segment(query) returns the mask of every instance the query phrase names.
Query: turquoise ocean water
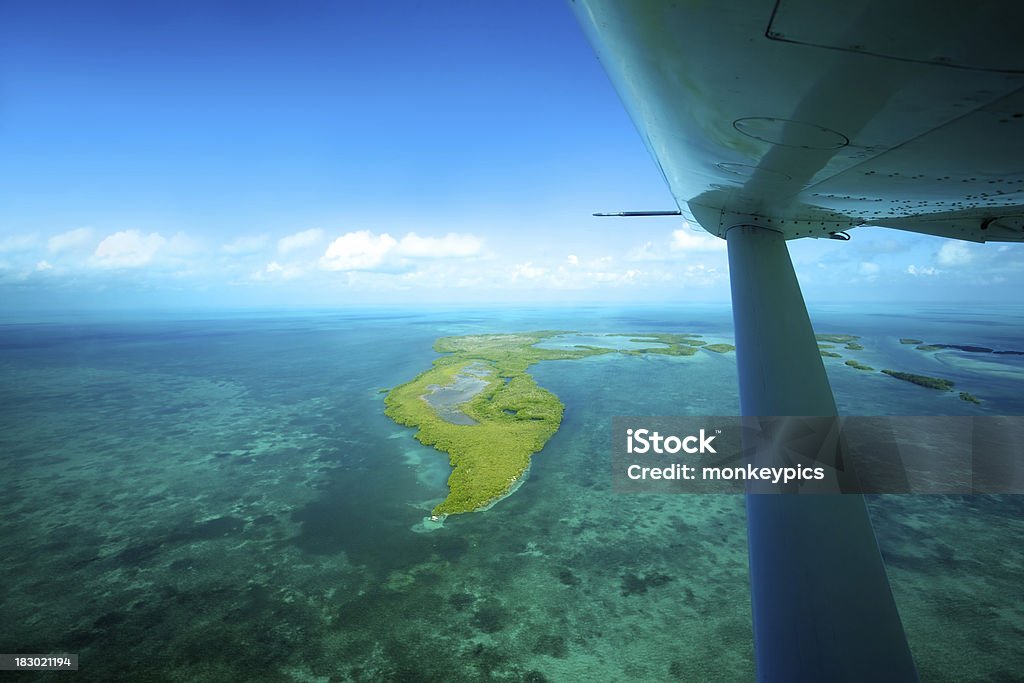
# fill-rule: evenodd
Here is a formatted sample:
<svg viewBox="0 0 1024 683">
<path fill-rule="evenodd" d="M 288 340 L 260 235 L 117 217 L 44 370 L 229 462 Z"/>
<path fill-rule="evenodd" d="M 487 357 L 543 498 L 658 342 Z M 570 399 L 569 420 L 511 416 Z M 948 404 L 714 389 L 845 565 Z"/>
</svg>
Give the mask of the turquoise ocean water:
<svg viewBox="0 0 1024 683">
<path fill-rule="evenodd" d="M 690 332 L 727 343 L 733 336 L 728 307 L 696 306 L 685 308 L 380 311 L 213 316 L 185 320 L 129 318 L 0 325 L 0 464 L 0 653 L 78 652 L 80 681 L 656 681 L 751 680 L 753 669 L 743 498 L 737 496 L 627 495 L 611 491 L 610 422 L 614 415 L 732 415 L 739 411 L 734 355 L 705 352 L 683 358 L 606 356 L 538 364 L 530 373 L 566 404 L 563 426 L 534 461 L 524 486 L 486 512 L 448 518 L 443 529 L 423 533 L 421 520 L 445 494 L 448 461 L 383 415 L 383 389 L 407 381 L 431 365 L 433 340 L 444 335 L 553 329 L 600 333 Z M 1024 503 L 1020 496 L 884 496 L 869 501 L 897 601 L 924 680 L 1011 681 L 1024 672 Z M 839 407 L 845 415 L 1024 414 L 1024 355 L 917 350 L 899 337 L 1024 352 L 1024 309 L 818 308 L 812 312 L 818 332 L 861 334 L 864 350 L 825 360 Z M 944 377 L 983 400 L 981 405 L 842 364 L 851 357 L 873 366 Z M 69 674 L 22 675 L 18 680 L 65 680 Z"/>
</svg>

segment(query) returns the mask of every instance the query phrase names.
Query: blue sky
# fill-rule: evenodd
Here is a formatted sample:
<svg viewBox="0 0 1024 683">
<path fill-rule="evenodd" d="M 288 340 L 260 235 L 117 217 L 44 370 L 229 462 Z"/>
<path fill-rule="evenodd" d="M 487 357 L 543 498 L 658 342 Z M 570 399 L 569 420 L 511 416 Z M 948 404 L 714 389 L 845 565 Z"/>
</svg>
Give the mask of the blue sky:
<svg viewBox="0 0 1024 683">
<path fill-rule="evenodd" d="M 244 2 L 218 7 L 208 2 L 37 2 L 5 2 L 0 9 L 0 311 L 121 307 L 341 306 L 372 303 L 541 303 L 729 300 L 724 244 L 672 218 L 596 219 L 592 211 L 674 208 L 671 197 L 567 7 L 558 2 Z M 848 244 L 806 239 L 790 245 L 809 301 L 905 300 L 911 301 L 1011 300 L 1024 268 L 1022 247 L 964 244 L 884 230 L 860 229 Z"/>
</svg>

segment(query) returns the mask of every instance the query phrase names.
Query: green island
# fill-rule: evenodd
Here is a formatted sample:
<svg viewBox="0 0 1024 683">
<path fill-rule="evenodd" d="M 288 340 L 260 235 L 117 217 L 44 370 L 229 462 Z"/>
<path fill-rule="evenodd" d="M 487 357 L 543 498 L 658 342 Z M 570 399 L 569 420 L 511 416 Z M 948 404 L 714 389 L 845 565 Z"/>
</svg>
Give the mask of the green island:
<svg viewBox="0 0 1024 683">
<path fill-rule="evenodd" d="M 823 357 L 838 358 L 842 358 L 841 354 L 834 352 L 826 350 L 819 350 L 820 355 Z"/>
<path fill-rule="evenodd" d="M 635 349 L 625 349 L 617 351 L 625 355 L 638 356 L 652 354 L 675 356 L 693 356 L 698 350 L 699 345 L 707 348 L 707 342 L 699 339 L 699 335 L 670 333 L 651 333 L 629 338 L 631 343 L 652 344 L 659 344 L 664 345 Z"/>
<path fill-rule="evenodd" d="M 924 343 L 921 339 L 907 338 L 900 338 L 899 341 L 901 344 L 908 345 L 919 345 Z"/>
<path fill-rule="evenodd" d="M 895 378 L 913 383 L 921 386 L 938 390 L 947 391 L 952 390 L 954 383 L 949 380 L 910 373 L 900 372 L 883 368 L 881 372 Z"/>
<path fill-rule="evenodd" d="M 847 334 L 816 334 L 815 337 L 818 342 L 829 342 L 835 344 L 846 344 L 854 342 L 860 338 L 859 336 Z"/>
<path fill-rule="evenodd" d="M 439 338 L 433 349 L 444 355 L 434 361 L 432 367 L 406 383 L 391 389 L 384 399 L 386 415 L 400 424 L 416 428 L 415 439 L 448 454 L 453 471 L 448 480 L 449 495 L 431 511 L 435 518 L 482 509 L 511 492 L 521 480 L 533 454 L 541 450 L 560 425 L 564 408 L 557 396 L 539 386 L 526 370 L 532 365 L 543 360 L 571 360 L 612 353 L 633 356 L 651 355 L 690 356 L 702 348 L 719 354 L 734 350 L 730 344 L 709 344 L 692 334 L 656 333 L 637 335 L 609 335 L 651 347 L 624 349 L 584 345 L 567 348 L 542 348 L 536 344 L 575 332 L 548 330 L 528 333 L 471 335 Z"/>
<path fill-rule="evenodd" d="M 859 370 L 868 371 L 874 371 L 874 368 L 868 365 L 862 363 L 856 360 L 845 360 L 845 365 L 852 367 Z"/>
<path fill-rule="evenodd" d="M 922 344 L 924 345 L 919 345 L 915 348 L 918 350 L 931 352 L 932 351 L 936 351 L 944 349 L 942 346 L 934 345 Z"/>
<path fill-rule="evenodd" d="M 845 348 L 849 350 L 863 350 L 864 348 L 862 345 L 856 342 L 851 342 L 846 344 Z"/>
<path fill-rule="evenodd" d="M 979 398 L 965 391 L 961 391 L 959 394 L 960 399 L 968 402 L 980 405 L 983 402 Z"/>
<path fill-rule="evenodd" d="M 722 343 L 715 344 L 708 344 L 702 348 L 717 353 L 727 353 L 736 349 L 733 345 Z"/>
</svg>

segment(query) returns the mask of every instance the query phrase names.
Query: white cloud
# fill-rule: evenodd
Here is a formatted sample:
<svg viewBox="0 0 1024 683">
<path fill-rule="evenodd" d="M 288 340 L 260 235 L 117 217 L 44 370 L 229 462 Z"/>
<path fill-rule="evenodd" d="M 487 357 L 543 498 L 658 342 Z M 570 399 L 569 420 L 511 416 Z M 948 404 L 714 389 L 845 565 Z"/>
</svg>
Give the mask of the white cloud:
<svg viewBox="0 0 1024 683">
<path fill-rule="evenodd" d="M 34 247 L 37 239 L 35 235 L 11 235 L 4 237 L 0 237 L 0 253 L 11 253 L 28 251 Z"/>
<path fill-rule="evenodd" d="M 260 235 L 256 236 L 241 236 L 236 238 L 232 241 L 221 246 L 220 248 L 222 252 L 233 255 L 246 254 L 252 254 L 262 251 L 267 245 L 270 238 L 266 235 Z"/>
<path fill-rule="evenodd" d="M 576 255 L 570 254 L 567 258 L 567 263 L 572 266 L 575 266 L 579 264 L 579 260 Z"/>
<path fill-rule="evenodd" d="M 137 267 L 145 265 L 150 262 L 167 240 L 156 232 L 145 235 L 136 230 L 128 230 L 111 234 L 101 241 L 94 252 L 94 262 L 101 267 Z"/>
<path fill-rule="evenodd" d="M 877 263 L 871 262 L 862 262 L 860 265 L 860 273 L 864 275 L 871 276 L 876 275 L 880 271 L 880 267 Z"/>
<path fill-rule="evenodd" d="M 415 261 L 434 261 L 444 259 L 464 259 L 482 254 L 483 241 L 474 235 L 450 233 L 442 237 L 422 237 L 411 231 L 398 241 L 387 233 L 378 234 L 364 230 L 346 234 L 336 239 L 329 246 L 320 261 L 321 268 L 339 271 L 365 271 L 374 270 L 394 272 L 405 271 L 413 267 Z"/>
<path fill-rule="evenodd" d="M 274 276 L 282 279 L 289 280 L 302 276 L 305 272 L 304 268 L 298 265 L 292 264 L 281 264 L 276 261 L 272 261 L 266 265 L 264 272 L 265 274 Z M 263 273 L 259 273 L 255 279 L 263 279 Z"/>
<path fill-rule="evenodd" d="M 539 287 L 552 290 L 581 290 L 599 288 L 606 286 L 632 286 L 647 274 L 637 269 L 615 270 L 594 268 L 581 264 L 571 265 L 563 263 L 556 266 L 537 265 L 532 261 L 516 264 L 509 273 L 509 284 L 523 286 L 531 289 Z"/>
<path fill-rule="evenodd" d="M 83 227 L 66 232 L 50 237 L 47 243 L 48 250 L 52 253 L 56 253 L 83 249 L 87 247 L 92 243 L 93 237 L 93 232 L 91 228 Z"/>
<path fill-rule="evenodd" d="M 280 239 L 278 242 L 278 251 L 282 254 L 287 254 L 294 251 L 313 247 L 319 244 L 323 239 L 325 235 L 323 230 L 315 228 L 290 235 Z"/>
<path fill-rule="evenodd" d="M 35 269 L 40 272 L 53 269 L 53 267 L 50 263 L 45 260 L 40 260 L 37 264 Z"/>
<path fill-rule="evenodd" d="M 696 277 L 707 278 L 716 277 L 718 273 L 717 269 L 713 267 L 710 267 L 702 263 L 697 263 L 686 267 L 685 272 L 688 277 L 692 278 Z"/>
<path fill-rule="evenodd" d="M 399 243 L 387 233 L 376 235 L 368 231 L 364 230 L 346 234 L 334 240 L 319 261 L 322 267 L 328 270 L 341 271 L 372 270 L 383 265 L 386 257 Z"/>
<path fill-rule="evenodd" d="M 724 251 L 726 247 L 726 241 L 702 230 L 698 231 L 687 228 L 672 231 L 670 247 L 673 251 L 692 252 L 711 252 Z"/>
<path fill-rule="evenodd" d="M 727 247 L 726 241 L 702 230 L 696 231 L 684 224 L 684 228 L 673 231 L 667 244 L 660 242 L 648 241 L 630 250 L 627 255 L 628 259 L 634 261 L 663 261 L 687 259 L 696 254 L 724 254 Z"/>
<path fill-rule="evenodd" d="M 534 280 L 543 277 L 547 271 L 545 268 L 534 266 L 532 262 L 527 262 L 513 266 L 512 279 L 514 281 L 521 279 Z"/>
<path fill-rule="evenodd" d="M 938 260 L 940 264 L 954 266 L 967 264 L 974 258 L 965 243 L 958 241 L 948 241 L 939 249 L 938 256 Z"/>
<path fill-rule="evenodd" d="M 411 231 L 398 242 L 396 252 L 401 255 L 413 258 L 427 259 L 446 258 L 464 258 L 474 256 L 481 252 L 483 245 L 483 241 L 474 235 L 450 233 L 441 238 L 421 237 Z"/>
<path fill-rule="evenodd" d="M 608 283 L 629 284 L 633 283 L 638 275 L 641 275 L 639 270 L 629 269 L 623 272 L 595 272 L 591 274 L 597 283 Z"/>
<path fill-rule="evenodd" d="M 928 276 L 937 275 L 940 271 L 934 267 L 928 266 L 916 266 L 912 264 L 907 266 L 906 272 L 911 275 L 918 276 Z"/>
</svg>

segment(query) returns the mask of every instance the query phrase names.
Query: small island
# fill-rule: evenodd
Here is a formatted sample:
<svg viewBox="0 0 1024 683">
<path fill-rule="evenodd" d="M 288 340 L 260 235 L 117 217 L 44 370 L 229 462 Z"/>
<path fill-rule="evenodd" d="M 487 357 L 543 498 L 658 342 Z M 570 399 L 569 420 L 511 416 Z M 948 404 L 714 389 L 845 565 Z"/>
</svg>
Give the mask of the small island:
<svg viewBox="0 0 1024 683">
<path fill-rule="evenodd" d="M 909 338 L 899 338 L 899 342 L 904 345 L 918 345 L 923 344 L 923 341 L 919 339 Z"/>
<path fill-rule="evenodd" d="M 730 352 L 735 350 L 735 347 L 732 345 L 724 343 L 718 343 L 714 344 L 708 344 L 702 348 L 712 352 L 721 354 Z"/>
<path fill-rule="evenodd" d="M 968 402 L 980 405 L 983 402 L 979 398 L 965 391 L 961 391 L 959 394 L 960 399 Z"/>
<path fill-rule="evenodd" d="M 831 358 L 842 358 L 841 354 L 832 350 L 837 345 L 843 345 L 844 349 L 857 351 L 865 349 L 858 341 L 861 338 L 857 335 L 847 334 L 816 334 L 815 337 L 818 344 L 819 352 L 822 357 Z"/>
<path fill-rule="evenodd" d="M 916 384 L 928 388 L 945 391 L 951 391 L 954 385 L 952 381 L 944 379 L 886 369 L 883 369 L 881 372 L 898 379 Z"/>
<path fill-rule="evenodd" d="M 1007 349 L 997 350 L 985 346 L 975 345 L 953 344 L 923 344 L 916 347 L 919 350 L 928 352 L 946 350 L 961 351 L 971 353 L 985 353 L 997 355 L 1024 355 L 1024 351 Z"/>
<path fill-rule="evenodd" d="M 693 334 L 659 333 L 650 333 L 643 336 L 629 339 L 630 342 L 641 343 L 657 343 L 663 345 L 636 349 L 623 349 L 618 352 L 625 355 L 639 356 L 654 354 L 673 356 L 691 356 L 697 353 L 701 348 L 716 353 L 727 353 L 734 350 L 734 346 L 724 343 L 710 343 Z"/>
<path fill-rule="evenodd" d="M 529 464 L 531 454 L 540 450 L 561 424 L 563 405 L 555 395 L 538 386 L 526 371 L 533 363 L 548 359 L 573 359 L 609 352 L 613 349 L 581 348 L 560 350 L 536 348 L 537 343 L 563 333 L 558 331 L 543 331 L 527 334 L 499 334 L 440 338 L 434 345 L 435 350 L 446 355 L 434 361 L 433 367 L 407 383 L 392 389 L 385 399 L 385 414 L 400 424 L 418 428 L 415 436 L 420 442 L 448 453 L 453 470 L 449 480 L 449 496 L 432 511 L 437 516 L 476 510 L 505 494 L 521 477 Z M 458 398 L 447 401 L 430 401 L 431 397 L 445 391 Z"/>
<path fill-rule="evenodd" d="M 698 339 L 699 335 L 667 333 L 652 333 L 628 339 L 631 343 L 648 344 L 653 345 L 645 348 L 624 349 L 619 352 L 626 355 L 637 356 L 656 354 L 672 356 L 691 356 L 697 353 L 697 347 L 708 343 Z"/>
<path fill-rule="evenodd" d="M 874 368 L 868 365 L 862 363 L 856 360 L 845 360 L 845 365 L 852 367 L 859 370 L 866 371 L 874 371 Z"/>
</svg>

